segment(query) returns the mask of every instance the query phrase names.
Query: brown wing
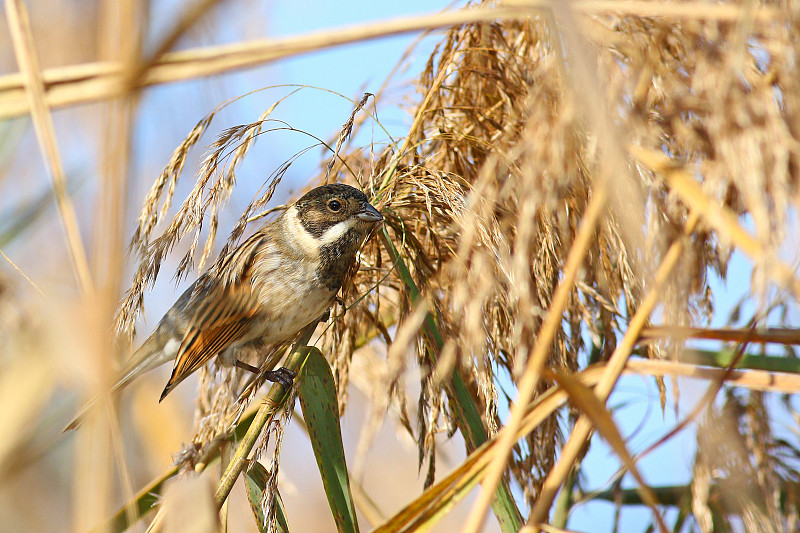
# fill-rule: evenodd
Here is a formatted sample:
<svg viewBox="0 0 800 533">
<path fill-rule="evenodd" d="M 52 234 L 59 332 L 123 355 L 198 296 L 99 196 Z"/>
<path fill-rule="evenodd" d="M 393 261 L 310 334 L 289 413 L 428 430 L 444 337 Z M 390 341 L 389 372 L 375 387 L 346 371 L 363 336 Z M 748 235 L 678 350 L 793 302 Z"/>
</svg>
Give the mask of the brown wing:
<svg viewBox="0 0 800 533">
<path fill-rule="evenodd" d="M 178 351 L 172 374 L 161 396 L 160 401 L 176 386 L 187 377 L 242 336 L 254 320 L 258 310 L 258 300 L 253 291 L 228 288 L 222 288 L 211 292 L 199 303 L 198 308 L 189 324 Z"/>
</svg>

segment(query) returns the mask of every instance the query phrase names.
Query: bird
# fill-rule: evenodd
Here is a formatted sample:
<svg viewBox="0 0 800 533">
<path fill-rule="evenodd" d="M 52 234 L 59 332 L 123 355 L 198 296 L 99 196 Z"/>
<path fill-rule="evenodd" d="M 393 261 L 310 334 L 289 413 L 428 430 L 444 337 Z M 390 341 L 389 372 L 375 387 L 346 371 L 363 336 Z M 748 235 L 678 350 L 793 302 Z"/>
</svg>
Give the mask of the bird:
<svg viewBox="0 0 800 533">
<path fill-rule="evenodd" d="M 162 318 L 153 332 L 131 357 L 111 391 L 117 392 L 143 374 L 174 359 L 173 371 L 160 397 L 159 403 L 185 379 L 216 356 L 224 366 L 235 366 L 255 372 L 259 369 L 237 359 L 237 351 L 249 345 L 265 346 L 288 341 L 307 326 L 323 317 L 332 305 L 347 273 L 354 264 L 357 252 L 370 233 L 383 219 L 382 214 L 371 205 L 363 192 L 347 184 L 328 184 L 313 188 L 273 220 L 264 224 L 238 246 L 219 256 L 209 269 L 184 292 Z M 266 371 L 266 378 L 289 386 L 295 376 L 291 370 L 281 368 Z M 86 406 L 66 429 L 75 429 L 90 406 Z"/>
</svg>

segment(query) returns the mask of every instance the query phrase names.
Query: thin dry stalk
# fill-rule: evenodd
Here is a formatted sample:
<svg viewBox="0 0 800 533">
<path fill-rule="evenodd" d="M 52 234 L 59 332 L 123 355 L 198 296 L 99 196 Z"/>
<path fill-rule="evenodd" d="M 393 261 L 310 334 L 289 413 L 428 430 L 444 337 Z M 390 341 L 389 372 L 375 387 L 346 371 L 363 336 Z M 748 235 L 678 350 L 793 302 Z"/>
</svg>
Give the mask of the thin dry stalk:
<svg viewBox="0 0 800 533">
<path fill-rule="evenodd" d="M 737 386 L 759 391 L 789 394 L 800 394 L 800 376 L 792 374 L 759 370 L 735 370 L 729 373 L 724 369 L 704 367 L 687 363 L 666 361 L 629 359 L 626 363 L 624 372 L 650 375 L 661 377 L 673 377 L 680 376 L 710 380 L 718 380 L 724 377 L 725 381 Z"/>
</svg>

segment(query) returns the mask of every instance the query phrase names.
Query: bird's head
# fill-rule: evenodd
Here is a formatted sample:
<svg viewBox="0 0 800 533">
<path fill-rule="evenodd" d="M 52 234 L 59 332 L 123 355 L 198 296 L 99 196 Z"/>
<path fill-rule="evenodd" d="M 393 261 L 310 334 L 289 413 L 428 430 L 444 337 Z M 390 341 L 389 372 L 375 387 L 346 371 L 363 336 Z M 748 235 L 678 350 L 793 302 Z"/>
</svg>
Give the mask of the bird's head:
<svg viewBox="0 0 800 533">
<path fill-rule="evenodd" d="M 352 186 L 341 184 L 329 184 L 312 189 L 291 206 L 283 216 L 285 232 L 282 238 L 296 252 L 317 262 L 315 269 L 320 280 L 334 292 L 339 289 L 347 272 L 351 266 L 358 250 L 372 229 L 383 220 L 383 216 L 369 203 L 365 194 Z"/>
<path fill-rule="evenodd" d="M 331 184 L 317 187 L 308 192 L 295 203 L 293 207 L 297 220 L 304 230 L 322 246 L 331 245 L 349 233 L 360 238 L 365 237 L 374 226 L 383 220 L 383 216 L 369 203 L 365 194 L 352 186 L 341 184 Z"/>
</svg>

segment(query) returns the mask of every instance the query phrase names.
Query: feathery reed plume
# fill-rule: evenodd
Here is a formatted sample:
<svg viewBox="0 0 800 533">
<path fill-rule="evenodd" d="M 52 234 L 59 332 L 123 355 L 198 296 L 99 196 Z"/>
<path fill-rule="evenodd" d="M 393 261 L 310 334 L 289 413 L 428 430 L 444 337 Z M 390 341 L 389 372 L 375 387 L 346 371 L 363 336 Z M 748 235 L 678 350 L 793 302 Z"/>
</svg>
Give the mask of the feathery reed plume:
<svg viewBox="0 0 800 533">
<path fill-rule="evenodd" d="M 797 497 L 786 497 L 797 493 L 800 481 L 795 462 L 800 450 L 796 445 L 775 435 L 769 424 L 770 414 L 763 392 L 740 393 L 729 389 L 724 393 L 724 402 L 720 405 L 709 405 L 705 417 L 697 433 L 698 452 L 696 456 L 691 486 L 692 492 L 691 508 L 702 531 L 710 531 L 733 527 L 729 516 L 739 516 L 748 531 L 789 531 L 800 517 L 800 502 Z"/>
<path fill-rule="evenodd" d="M 785 228 L 789 206 L 798 189 L 787 125 L 797 108 L 783 110 L 774 90 L 794 94 L 784 78 L 763 70 L 764 55 L 743 46 L 739 55 L 721 54 L 719 48 L 694 46 L 699 42 L 737 42 L 741 27 L 713 21 L 675 25 L 671 19 L 597 14 L 589 18 L 590 53 L 596 54 L 601 87 L 572 87 L 554 30 L 545 19 L 470 24 L 451 30 L 436 48 L 419 80 L 421 96 L 407 139 L 381 153 L 364 187 L 376 193 L 391 236 L 447 342 L 442 350 L 427 332 L 407 285 L 386 251 L 373 241 L 361 253 L 363 266 L 344 300 L 365 296 L 366 304 L 349 310 L 324 337 L 344 399 L 355 341 L 378 329 L 390 344 L 389 354 L 413 353 L 420 370 L 416 429 L 402 422 L 419 444 L 420 466 L 429 459 L 428 479 L 432 480 L 435 434 L 453 425 L 455 407 L 440 377 L 456 366 L 478 402 L 490 436 L 499 426 L 498 401 L 513 401 L 515 384 L 535 342 L 596 180 L 606 171 L 596 132 L 580 113 L 575 97 L 583 90 L 601 91 L 621 138 L 603 139 L 605 143 L 659 147 L 703 176 L 705 190 L 718 202 L 740 212 L 758 212 L 756 223 L 772 257 L 786 238 L 771 225 Z M 692 238 L 680 237 L 689 211 L 658 175 L 633 160 L 626 165 L 636 182 L 627 194 L 635 194 L 646 212 L 608 211 L 595 229 L 595 245 L 588 250 L 549 354 L 550 367 L 573 372 L 583 361 L 607 359 L 636 310 L 656 266 L 673 239 L 685 239 L 685 247 L 660 308 L 668 324 L 702 324 L 710 318 L 713 308 L 706 272 L 725 274 L 731 245 L 702 225 Z M 560 427 L 555 417 L 514 447 L 511 470 L 531 500 L 555 459 Z M 390 361 L 384 378 L 374 381 L 375 427 L 391 402 L 398 413 L 405 413 L 403 375 L 408 365 Z M 782 31 L 760 24 L 757 34 L 764 44 L 784 38 Z M 340 155 L 354 169 L 368 165 L 359 149 Z M 793 60 L 783 55 L 770 62 L 771 68 L 790 73 Z M 651 343 L 647 350 L 652 357 L 669 345 L 673 354 L 682 344 Z M 626 242 L 627 232 L 645 232 L 642 243 Z M 693 74 L 715 81 L 693 87 Z M 734 72 L 743 65 L 746 81 L 735 81 Z M 759 263 L 756 269 L 762 283 L 768 271 Z M 724 87 L 727 103 L 712 95 Z M 392 324 L 400 324 L 393 340 L 387 332 Z M 543 381 L 539 393 L 551 385 Z"/>
</svg>

